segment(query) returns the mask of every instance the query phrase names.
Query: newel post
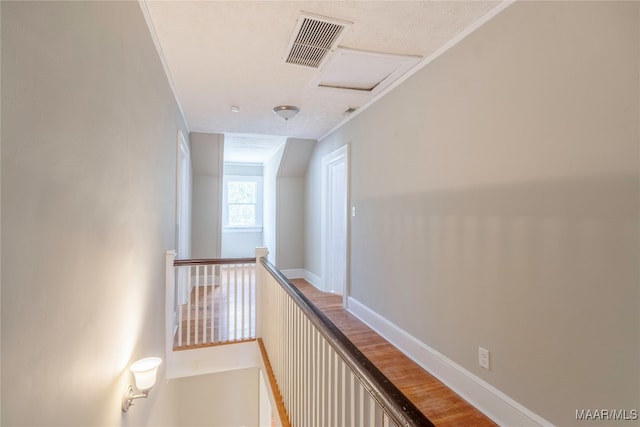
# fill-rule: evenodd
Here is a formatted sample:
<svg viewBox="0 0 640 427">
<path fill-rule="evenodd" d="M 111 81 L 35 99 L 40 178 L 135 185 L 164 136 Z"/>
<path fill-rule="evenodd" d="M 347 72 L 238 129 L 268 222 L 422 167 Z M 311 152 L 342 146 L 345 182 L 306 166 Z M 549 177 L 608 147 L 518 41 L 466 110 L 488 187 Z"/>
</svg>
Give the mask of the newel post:
<svg viewBox="0 0 640 427">
<path fill-rule="evenodd" d="M 263 304 L 262 299 L 262 294 L 265 278 L 265 272 L 263 267 L 260 262 L 260 258 L 268 258 L 268 248 L 264 247 L 257 247 L 255 251 L 256 257 L 256 294 L 256 337 L 258 338 L 262 337 L 262 309 Z"/>
<path fill-rule="evenodd" d="M 166 284 L 165 297 L 165 323 L 166 345 L 166 350 L 167 362 L 173 350 L 173 339 L 175 320 L 175 285 L 176 279 L 174 261 L 177 253 L 173 250 L 168 250 L 165 255 L 165 280 Z"/>
</svg>

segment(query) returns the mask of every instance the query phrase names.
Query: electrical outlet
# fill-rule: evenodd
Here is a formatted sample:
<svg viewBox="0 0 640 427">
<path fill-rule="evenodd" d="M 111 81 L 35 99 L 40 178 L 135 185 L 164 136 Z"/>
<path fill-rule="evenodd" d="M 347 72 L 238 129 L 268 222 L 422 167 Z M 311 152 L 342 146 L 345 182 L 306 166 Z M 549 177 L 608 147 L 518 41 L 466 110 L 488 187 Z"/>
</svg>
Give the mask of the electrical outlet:
<svg viewBox="0 0 640 427">
<path fill-rule="evenodd" d="M 479 347 L 479 353 L 478 351 L 479 359 L 479 366 L 485 369 L 490 370 L 490 355 L 489 350 L 485 349 L 486 348 Z"/>
</svg>

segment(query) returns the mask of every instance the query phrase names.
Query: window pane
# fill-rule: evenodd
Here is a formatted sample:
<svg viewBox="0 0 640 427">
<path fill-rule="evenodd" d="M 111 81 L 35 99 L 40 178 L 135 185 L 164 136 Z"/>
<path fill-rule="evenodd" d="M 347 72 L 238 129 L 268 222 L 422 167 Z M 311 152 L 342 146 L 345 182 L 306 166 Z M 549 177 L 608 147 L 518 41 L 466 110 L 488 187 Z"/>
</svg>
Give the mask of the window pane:
<svg viewBox="0 0 640 427">
<path fill-rule="evenodd" d="M 228 203 L 256 203 L 257 188 L 257 184 L 254 182 L 229 181 L 227 191 L 228 189 Z"/>
<path fill-rule="evenodd" d="M 244 204 L 235 205 L 229 204 L 228 206 L 229 212 L 228 218 L 229 226 L 255 226 L 255 205 L 251 204 L 242 205 Z"/>
</svg>

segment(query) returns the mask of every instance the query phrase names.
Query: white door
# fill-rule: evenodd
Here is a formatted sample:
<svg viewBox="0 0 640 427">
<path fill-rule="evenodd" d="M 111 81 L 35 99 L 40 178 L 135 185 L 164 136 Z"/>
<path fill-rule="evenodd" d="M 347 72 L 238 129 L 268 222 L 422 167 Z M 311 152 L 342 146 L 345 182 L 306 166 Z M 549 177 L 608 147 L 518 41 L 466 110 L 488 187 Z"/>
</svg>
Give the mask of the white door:
<svg viewBox="0 0 640 427">
<path fill-rule="evenodd" d="M 322 254 L 323 258 L 323 285 L 324 291 L 346 296 L 347 260 L 347 252 L 348 172 L 348 145 L 341 148 L 323 158 L 323 222 L 323 246 Z"/>
</svg>

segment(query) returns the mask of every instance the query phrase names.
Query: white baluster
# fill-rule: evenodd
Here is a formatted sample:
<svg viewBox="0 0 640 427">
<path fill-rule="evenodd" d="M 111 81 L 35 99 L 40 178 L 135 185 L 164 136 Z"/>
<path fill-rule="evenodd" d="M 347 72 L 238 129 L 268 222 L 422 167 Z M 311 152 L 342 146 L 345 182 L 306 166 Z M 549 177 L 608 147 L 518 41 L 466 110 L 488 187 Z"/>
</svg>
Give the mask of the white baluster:
<svg viewBox="0 0 640 427">
<path fill-rule="evenodd" d="M 257 304 L 256 293 L 257 271 L 257 265 L 255 264 L 250 272 L 251 276 L 249 283 L 249 288 L 248 303 L 249 305 L 248 316 L 249 338 L 256 338 L 257 336 L 254 323 L 255 315 L 258 309 Z"/>
<path fill-rule="evenodd" d="M 171 354 L 174 346 L 174 334 L 176 323 L 179 330 L 181 327 L 179 320 L 179 314 L 180 308 L 176 294 L 176 267 L 174 267 L 175 251 L 171 250 L 166 252 L 165 257 L 165 280 L 166 284 L 165 291 L 165 335 L 166 354 Z"/>
<path fill-rule="evenodd" d="M 211 336 L 211 343 L 217 342 L 215 333 L 216 329 L 216 324 L 215 319 L 216 313 L 215 309 L 216 295 L 216 276 L 220 276 L 219 266 L 215 265 L 216 266 L 212 266 L 212 278 L 211 301 L 211 316 L 210 320 Z M 221 317 L 218 323 L 222 320 Z"/>
<path fill-rule="evenodd" d="M 333 396 L 333 414 L 332 418 L 333 422 L 333 426 L 338 424 L 339 407 L 338 406 L 338 390 L 340 386 L 340 374 L 338 371 L 338 355 L 332 347 L 331 351 L 333 354 L 333 386 L 332 390 Z"/>
<path fill-rule="evenodd" d="M 199 344 L 199 298 L 200 284 L 199 280 L 200 276 L 200 266 L 196 264 L 195 269 L 195 284 L 194 288 L 195 294 L 195 317 L 194 321 L 195 325 L 195 345 Z"/>
<path fill-rule="evenodd" d="M 228 342 L 234 339 L 233 331 L 235 326 L 234 322 L 235 310 L 232 309 L 233 305 L 233 298 L 234 284 L 233 275 L 235 272 L 233 266 L 229 265 L 224 266 L 228 272 L 227 295 L 227 302 L 228 324 L 228 329 L 227 338 L 228 339 L 224 340 Z"/>
<path fill-rule="evenodd" d="M 188 281 L 187 285 L 187 289 L 189 289 L 187 300 L 187 345 L 190 345 L 191 341 L 191 301 L 192 285 L 191 287 L 192 281 L 192 267 L 190 266 L 186 268 L 188 268 L 188 275 L 187 279 Z"/>
<path fill-rule="evenodd" d="M 322 343 L 321 358 L 321 372 L 320 376 L 321 386 L 321 426 L 327 425 L 327 418 L 326 414 L 327 402 L 326 394 L 328 378 L 327 371 L 327 359 L 326 348 L 327 344 L 323 336 L 321 343 Z"/>
<path fill-rule="evenodd" d="M 376 403 L 370 396 L 369 399 L 369 425 L 373 427 L 375 427 L 375 419 Z"/>
<path fill-rule="evenodd" d="M 245 315 L 245 311 L 247 311 L 247 307 L 245 305 L 245 293 L 246 279 L 247 265 L 243 263 L 242 269 L 241 292 L 241 329 L 240 327 L 241 333 L 241 339 L 245 339 L 246 337 Z"/>
<path fill-rule="evenodd" d="M 349 410 L 350 417 L 349 420 L 349 425 L 356 427 L 355 406 L 355 377 L 352 371 L 349 371 Z"/>
<path fill-rule="evenodd" d="M 209 274 L 208 276 L 209 266 L 204 265 L 203 268 L 204 279 L 203 282 L 203 307 L 202 328 L 203 334 L 202 343 L 205 344 L 207 343 L 207 320 L 208 308 L 207 310 L 208 303 L 207 303 L 209 280 Z"/>
<path fill-rule="evenodd" d="M 340 416 L 341 414 L 340 421 L 342 427 L 346 427 L 346 385 L 346 366 L 341 358 L 340 361 L 340 366 L 341 388 L 341 392 L 340 396 L 342 397 L 341 401 Z"/>
<path fill-rule="evenodd" d="M 364 389 L 361 383 L 359 382 L 358 381 L 359 389 L 358 387 L 359 393 L 359 416 L 360 424 L 359 422 L 360 427 L 365 427 L 364 414 Z"/>
</svg>

